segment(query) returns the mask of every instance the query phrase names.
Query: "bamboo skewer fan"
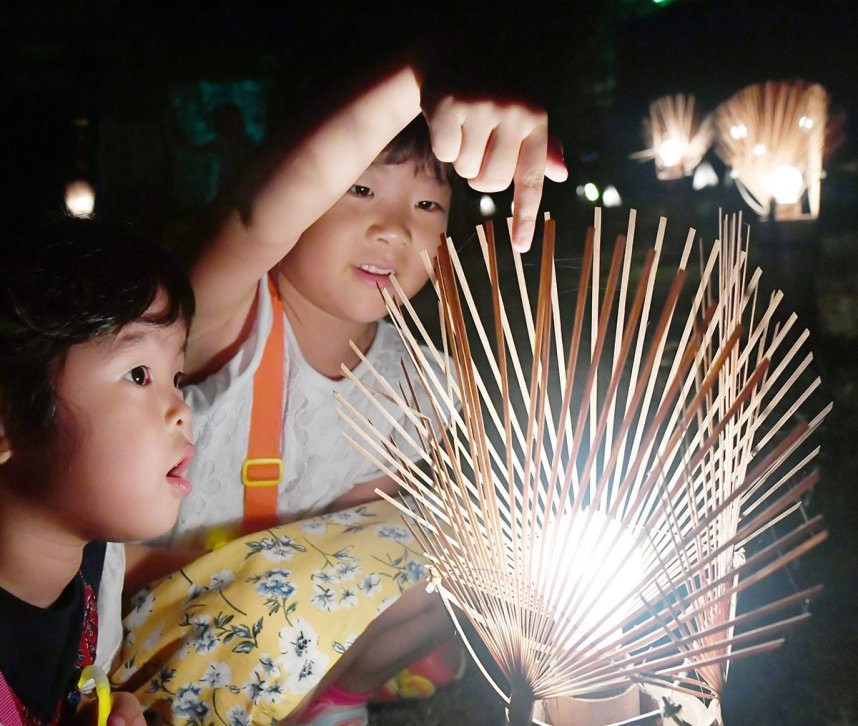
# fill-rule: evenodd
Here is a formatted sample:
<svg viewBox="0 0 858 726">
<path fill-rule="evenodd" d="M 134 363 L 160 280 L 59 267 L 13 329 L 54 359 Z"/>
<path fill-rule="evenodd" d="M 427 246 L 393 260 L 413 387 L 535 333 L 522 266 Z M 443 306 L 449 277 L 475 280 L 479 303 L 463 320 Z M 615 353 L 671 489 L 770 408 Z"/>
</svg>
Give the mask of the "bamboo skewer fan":
<svg viewBox="0 0 858 726">
<path fill-rule="evenodd" d="M 695 99 L 693 95 L 676 94 L 660 97 L 649 105 L 649 116 L 644 123 L 644 133 L 649 146 L 646 150 L 634 153 L 630 157 L 643 160 L 655 159 L 657 178 L 664 180 L 675 179 L 692 175 L 714 141 L 714 128 L 711 116 L 701 114 L 695 110 Z"/>
<path fill-rule="evenodd" d="M 817 482 L 814 474 L 793 482 L 817 452 L 797 458 L 805 441 L 829 409 L 789 430 L 797 409 L 819 383 L 802 384 L 811 357 L 802 352 L 808 335 L 794 336 L 795 316 L 780 326 L 773 321 L 781 296 L 759 300 L 759 271 L 748 275 L 747 239 L 737 219 L 723 221 L 720 239 L 701 261 L 700 281 L 689 294 L 683 294 L 695 232 L 690 230 L 676 273 L 664 285 L 656 276 L 666 228 L 665 219 L 639 267 L 634 251 L 635 213 L 630 215 L 627 235 L 617 238 L 609 261 L 602 258 L 600 210 L 586 240 L 577 290 L 560 291 L 554 257 L 555 223 L 546 220 L 537 290 L 529 290 L 519 254 L 512 253 L 517 284 L 502 287 L 492 227 L 478 230 L 490 291 L 479 301 L 450 240 L 441 245 L 432 273 L 442 321 L 443 351 L 431 365 L 418 341 L 431 346 L 430 337 L 411 306 L 383 293 L 416 370 L 409 390 L 395 390 L 377 374 L 373 388 L 360 385 L 383 417 L 391 402 L 409 413 L 410 430 L 400 427 L 396 441 L 384 438 L 369 420 L 340 400 L 351 441 L 411 496 L 396 502 L 430 561 L 431 579 L 457 623 L 466 617 L 508 682 L 499 686 L 483 671 L 509 706 L 510 723 L 530 723 L 534 701 L 597 695 L 649 683 L 717 703 L 731 661 L 778 646 L 785 630 L 807 616 L 798 607 L 819 592 L 815 588 L 739 613 L 737 596 L 795 559 L 826 537 L 821 520 L 797 517 L 802 496 Z M 418 388 L 429 394 L 432 410 L 419 410 L 415 401 Z M 414 465 L 412 447 L 419 452 L 424 466 Z"/>
<path fill-rule="evenodd" d="M 716 124 L 718 136 L 717 150 L 719 155 L 730 168 L 743 198 L 755 212 L 764 217 L 771 214 L 774 201 L 776 218 L 818 217 L 819 212 L 823 157 L 825 150 L 829 95 L 821 85 L 796 80 L 754 84 L 740 91 L 719 106 L 716 112 Z M 807 197 L 808 213 L 802 213 L 801 198 L 805 193 Z"/>
</svg>

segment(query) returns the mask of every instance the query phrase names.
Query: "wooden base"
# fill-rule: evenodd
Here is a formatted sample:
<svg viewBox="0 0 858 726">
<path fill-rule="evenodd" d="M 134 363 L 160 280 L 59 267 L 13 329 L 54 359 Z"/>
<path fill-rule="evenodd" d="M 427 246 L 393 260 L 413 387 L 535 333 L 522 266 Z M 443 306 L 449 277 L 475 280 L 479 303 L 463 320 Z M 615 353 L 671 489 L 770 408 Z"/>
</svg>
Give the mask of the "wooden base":
<svg viewBox="0 0 858 726">
<path fill-rule="evenodd" d="M 568 726 L 605 726 L 640 715 L 640 691 L 636 685 L 631 684 L 623 691 L 599 697 L 572 697 L 548 699 L 537 704 L 536 717 L 551 724 Z"/>
</svg>

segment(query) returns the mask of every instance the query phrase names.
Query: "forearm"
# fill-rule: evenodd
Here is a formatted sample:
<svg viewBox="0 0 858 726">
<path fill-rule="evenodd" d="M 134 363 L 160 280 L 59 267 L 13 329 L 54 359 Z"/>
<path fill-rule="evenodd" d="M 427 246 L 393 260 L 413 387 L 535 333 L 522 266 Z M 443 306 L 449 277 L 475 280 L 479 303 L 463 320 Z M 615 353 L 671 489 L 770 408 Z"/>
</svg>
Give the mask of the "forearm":
<svg viewBox="0 0 858 726">
<path fill-rule="evenodd" d="M 396 496 L 399 492 L 399 484 L 394 480 L 386 475 L 374 480 L 357 484 L 330 504 L 325 511 L 330 512 L 351 508 L 369 502 L 376 501 L 380 498 L 376 490 L 380 490 L 392 497 Z"/>
<path fill-rule="evenodd" d="M 284 253 L 284 239 L 294 240 L 338 199 L 373 161 L 379 153 L 420 111 L 420 90 L 417 75 L 411 66 L 403 66 L 388 74 L 360 93 L 321 123 L 301 143 L 285 156 L 253 199 L 247 224 L 255 243 L 275 247 L 281 258 Z"/>
</svg>

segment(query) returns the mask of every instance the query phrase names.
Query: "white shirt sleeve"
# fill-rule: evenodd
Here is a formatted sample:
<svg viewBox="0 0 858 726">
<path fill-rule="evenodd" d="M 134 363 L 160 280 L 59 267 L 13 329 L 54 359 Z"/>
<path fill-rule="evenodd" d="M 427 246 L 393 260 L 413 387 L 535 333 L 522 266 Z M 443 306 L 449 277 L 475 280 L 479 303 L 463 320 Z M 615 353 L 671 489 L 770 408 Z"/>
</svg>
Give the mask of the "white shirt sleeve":
<svg viewBox="0 0 858 726">
<path fill-rule="evenodd" d="M 95 664 L 108 674 L 121 644 L 123 635 L 121 617 L 121 603 L 126 564 L 124 543 L 108 542 L 106 548 L 102 576 L 97 597 L 98 623 L 98 634 Z"/>
</svg>

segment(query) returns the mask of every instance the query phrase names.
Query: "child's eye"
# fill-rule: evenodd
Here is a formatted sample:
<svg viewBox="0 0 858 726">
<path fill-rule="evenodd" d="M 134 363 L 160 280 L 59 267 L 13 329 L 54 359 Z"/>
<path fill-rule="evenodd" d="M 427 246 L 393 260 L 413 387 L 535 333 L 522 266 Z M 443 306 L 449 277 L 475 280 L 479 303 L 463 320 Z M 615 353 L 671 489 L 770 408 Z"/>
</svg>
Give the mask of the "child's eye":
<svg viewBox="0 0 858 726">
<path fill-rule="evenodd" d="M 366 186 L 355 184 L 350 187 L 349 192 L 354 195 L 360 197 L 372 197 L 373 193 L 372 189 Z"/>
<path fill-rule="evenodd" d="M 426 211 L 443 211 L 443 206 L 435 201 L 427 200 L 422 200 L 416 203 L 417 208 Z"/>
<path fill-rule="evenodd" d="M 133 368 L 125 374 L 125 377 L 137 385 L 141 386 L 145 386 L 152 382 L 148 367 L 141 365 Z"/>
</svg>

